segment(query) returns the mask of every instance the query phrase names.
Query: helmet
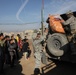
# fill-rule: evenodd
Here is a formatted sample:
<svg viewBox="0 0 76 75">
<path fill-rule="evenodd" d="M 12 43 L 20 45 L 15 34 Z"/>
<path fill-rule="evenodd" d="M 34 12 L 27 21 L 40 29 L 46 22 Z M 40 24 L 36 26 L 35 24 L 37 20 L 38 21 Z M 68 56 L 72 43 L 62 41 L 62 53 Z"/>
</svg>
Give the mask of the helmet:
<svg viewBox="0 0 76 75">
<path fill-rule="evenodd" d="M 73 13 L 70 9 L 67 13 L 66 11 L 66 14 L 73 14 Z"/>
</svg>

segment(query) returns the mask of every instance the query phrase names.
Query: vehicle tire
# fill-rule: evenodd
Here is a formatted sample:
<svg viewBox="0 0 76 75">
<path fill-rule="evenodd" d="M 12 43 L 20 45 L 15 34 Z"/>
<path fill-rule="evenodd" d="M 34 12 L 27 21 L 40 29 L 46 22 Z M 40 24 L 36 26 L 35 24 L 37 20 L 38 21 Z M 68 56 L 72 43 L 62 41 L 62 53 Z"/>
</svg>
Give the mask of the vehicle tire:
<svg viewBox="0 0 76 75">
<path fill-rule="evenodd" d="M 55 33 L 53 34 L 52 35 L 48 37 L 47 43 L 47 47 L 50 53 L 54 56 L 63 56 L 65 52 L 66 53 L 68 49 L 68 42 L 67 38 L 64 34 L 56 33 Z"/>
</svg>

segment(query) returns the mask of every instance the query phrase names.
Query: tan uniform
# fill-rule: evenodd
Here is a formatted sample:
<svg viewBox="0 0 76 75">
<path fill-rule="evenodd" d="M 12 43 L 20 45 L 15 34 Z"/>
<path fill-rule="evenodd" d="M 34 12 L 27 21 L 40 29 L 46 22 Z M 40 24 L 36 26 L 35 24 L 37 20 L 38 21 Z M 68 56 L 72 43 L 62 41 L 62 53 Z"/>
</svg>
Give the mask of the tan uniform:
<svg viewBox="0 0 76 75">
<path fill-rule="evenodd" d="M 74 36 L 76 35 L 76 16 L 75 18 L 72 14 L 69 19 L 63 22 L 63 25 L 70 25 L 71 32 L 71 36 L 68 37 L 68 41 L 69 40 L 72 53 L 72 54 L 76 54 L 76 50 L 74 45 L 76 44 L 74 44 L 76 41 Z"/>
</svg>

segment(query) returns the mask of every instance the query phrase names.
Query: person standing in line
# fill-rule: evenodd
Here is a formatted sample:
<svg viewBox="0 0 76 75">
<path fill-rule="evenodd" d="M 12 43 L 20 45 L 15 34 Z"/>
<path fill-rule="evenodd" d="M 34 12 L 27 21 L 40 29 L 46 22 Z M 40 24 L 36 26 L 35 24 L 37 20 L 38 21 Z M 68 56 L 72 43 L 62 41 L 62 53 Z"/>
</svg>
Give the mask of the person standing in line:
<svg viewBox="0 0 76 75">
<path fill-rule="evenodd" d="M 10 38 L 8 50 L 10 55 L 10 63 L 11 67 L 14 67 L 16 55 L 16 50 L 15 49 L 16 45 L 15 45 L 13 40 L 11 39 Z"/>
<path fill-rule="evenodd" d="M 24 40 L 23 38 L 22 42 L 24 45 L 25 40 L 26 42 L 27 36 L 24 36 Z"/>
<path fill-rule="evenodd" d="M 10 38 L 7 34 L 5 37 L 6 41 L 5 39 L 5 62 L 6 64 L 10 64 L 10 57 L 8 49 L 9 45 Z"/>
<path fill-rule="evenodd" d="M 26 55 L 27 55 L 29 45 L 28 40 L 28 39 L 25 40 L 24 38 L 24 43 L 22 49 L 22 50 L 24 53 L 25 59 L 27 59 Z"/>
<path fill-rule="evenodd" d="M 3 73 L 3 69 L 4 65 L 5 57 L 4 45 L 4 41 L 3 40 L 4 36 L 3 33 L 0 33 L 0 74 Z"/>
<path fill-rule="evenodd" d="M 14 37 L 14 33 L 11 37 L 11 38 L 13 41 L 15 45 L 15 47 L 17 59 L 19 59 L 18 47 L 18 45 L 17 41 Z"/>
<path fill-rule="evenodd" d="M 18 46 L 18 50 L 20 50 L 21 52 L 22 48 L 22 39 L 20 35 L 21 34 L 17 34 L 16 41 L 17 39 Z"/>
</svg>

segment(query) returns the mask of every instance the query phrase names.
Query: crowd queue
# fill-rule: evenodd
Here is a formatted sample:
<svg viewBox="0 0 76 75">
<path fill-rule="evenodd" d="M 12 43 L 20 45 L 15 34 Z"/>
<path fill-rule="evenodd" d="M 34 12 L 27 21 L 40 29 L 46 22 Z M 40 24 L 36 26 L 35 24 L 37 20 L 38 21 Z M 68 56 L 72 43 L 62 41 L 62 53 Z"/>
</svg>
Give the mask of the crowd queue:
<svg viewBox="0 0 76 75">
<path fill-rule="evenodd" d="M 30 49 L 27 37 L 25 35 L 25 37 L 23 40 L 19 34 L 17 34 L 16 39 L 13 33 L 11 36 L 7 35 L 3 36 L 5 35 L 2 33 L 0 33 L 0 75 L 3 73 L 4 69 L 3 69 L 5 64 L 8 65 L 6 64 L 10 65 L 11 69 L 12 68 L 15 66 L 15 62 L 17 59 L 18 61 L 20 57 L 19 54 L 20 51 L 24 52 L 26 60 L 27 59 L 28 59 L 30 55 L 31 52 Z"/>
<path fill-rule="evenodd" d="M 19 60 L 20 56 L 19 57 L 19 52 L 22 52 L 23 53 L 26 60 L 28 60 L 31 54 L 31 52 L 29 42 L 29 38 L 28 40 L 26 35 L 23 40 L 20 35 L 21 34 L 17 34 L 16 38 L 13 33 L 11 36 L 6 35 L 5 37 L 2 32 L 1 34 L 0 32 L 0 74 L 3 73 L 3 69 L 5 64 L 8 65 L 6 64 L 10 65 L 10 66 L 12 69 L 15 65 L 15 61 L 18 60 Z M 39 70 L 41 63 L 40 63 L 42 60 L 43 64 L 46 64 L 47 63 L 46 58 L 45 51 L 44 50 L 46 46 L 45 43 L 46 45 L 46 33 L 45 36 L 41 36 L 41 33 L 38 32 L 35 38 L 31 39 L 33 40 L 32 43 L 35 60 L 35 63 L 34 74 L 38 75 L 36 74 L 40 73 L 40 68 Z"/>
</svg>

